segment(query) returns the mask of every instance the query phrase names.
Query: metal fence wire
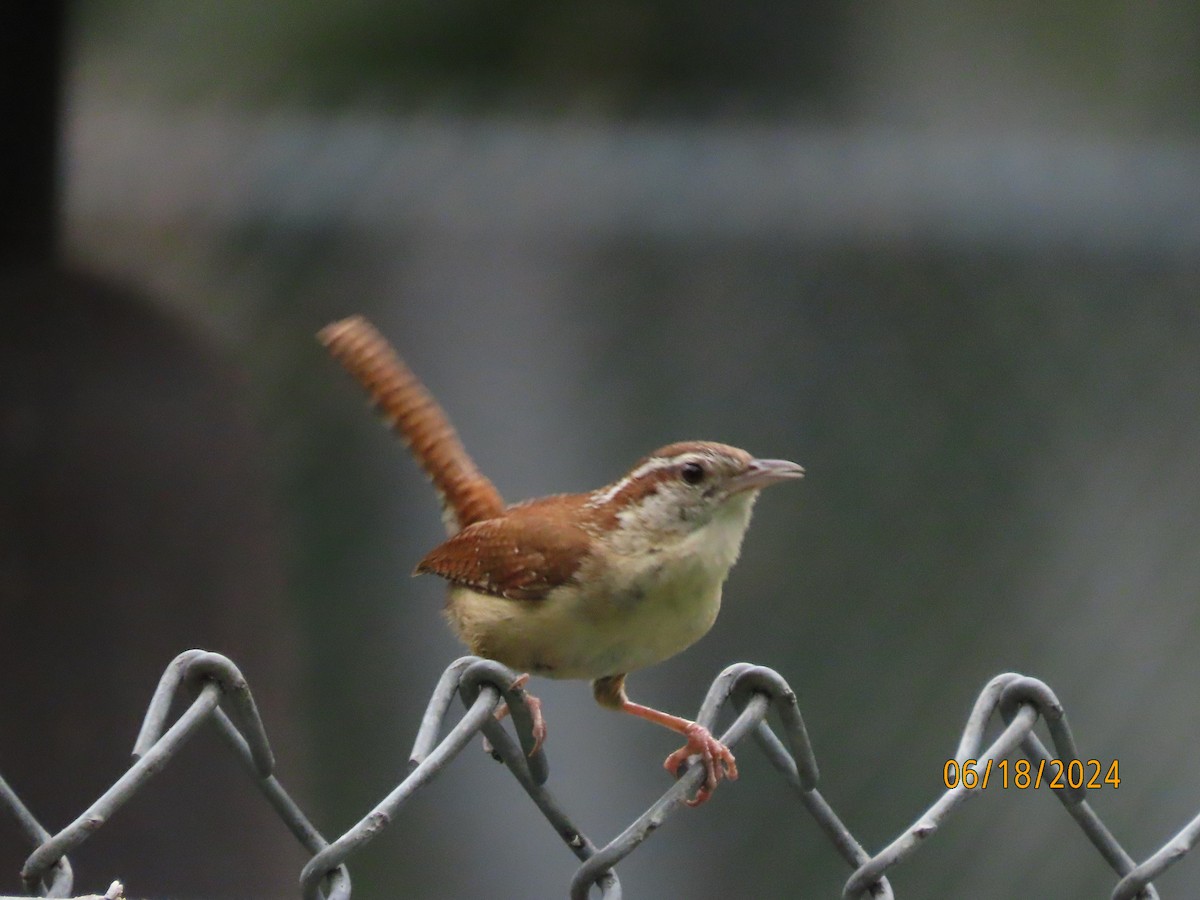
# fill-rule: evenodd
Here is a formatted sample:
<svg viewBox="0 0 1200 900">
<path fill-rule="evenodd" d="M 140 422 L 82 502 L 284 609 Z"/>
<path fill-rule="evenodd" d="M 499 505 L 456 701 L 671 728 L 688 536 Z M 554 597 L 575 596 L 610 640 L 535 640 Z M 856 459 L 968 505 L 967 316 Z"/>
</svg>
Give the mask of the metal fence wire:
<svg viewBox="0 0 1200 900">
<path fill-rule="evenodd" d="M 69 897 L 74 879 L 67 857 L 159 772 L 201 725 L 210 720 L 282 820 L 312 856 L 300 874 L 300 895 L 307 900 L 349 900 L 352 888 L 346 860 L 390 824 L 408 798 L 439 775 L 477 733 L 481 733 L 581 864 L 568 886 L 571 900 L 585 900 L 594 889 L 607 900 L 623 896 L 615 867 L 682 806 L 704 777 L 703 766 L 691 765 L 679 780 L 622 833 L 600 848 L 575 826 L 546 786 L 548 768 L 543 750 L 532 754 L 531 719 L 522 689 L 512 687 L 517 674 L 498 663 L 475 657 L 462 657 L 445 670 L 427 705 L 410 757 L 411 771 L 390 794 L 348 831 L 330 842 L 319 833 L 273 774 L 274 756 L 247 683 L 232 660 L 215 653 L 192 649 L 173 659 L 160 680 L 135 743 L 132 766 L 76 820 L 52 836 L 0 777 L 0 805 L 13 815 L 34 848 L 20 873 L 29 895 Z M 995 676 L 981 692 L 968 719 L 952 763 L 947 762 L 947 791 L 895 840 L 874 855 L 865 850 L 818 791 L 818 767 L 794 693 L 778 672 L 741 662 L 725 669 L 712 683 L 697 718 L 711 730 L 723 709 L 731 702 L 738 715 L 721 739 L 731 747 L 750 735 L 852 869 L 841 896 L 846 899 L 895 897 L 884 872 L 916 852 L 963 803 L 982 792 L 989 779 L 1045 778 L 1055 795 L 1119 878 L 1112 900 L 1148 900 L 1159 897 L 1150 881 L 1189 852 L 1200 833 L 1200 815 L 1146 860 L 1135 864 L 1086 801 L 1088 763 L 1079 756 L 1061 704 L 1043 681 L 1011 673 Z M 195 697 L 186 710 L 168 726 L 172 701 L 183 690 Z M 455 694 L 466 707 L 465 715 L 442 736 Z M 987 725 L 996 714 L 1005 722 L 1003 730 L 988 747 L 982 746 Z M 502 701 L 511 709 L 517 740 L 494 716 Z M 1032 729 L 1044 718 L 1054 750 L 1052 755 Z M 782 740 L 766 719 L 773 709 L 779 719 Z M 1019 749 L 1025 755 L 1009 767 L 1008 756 Z"/>
</svg>

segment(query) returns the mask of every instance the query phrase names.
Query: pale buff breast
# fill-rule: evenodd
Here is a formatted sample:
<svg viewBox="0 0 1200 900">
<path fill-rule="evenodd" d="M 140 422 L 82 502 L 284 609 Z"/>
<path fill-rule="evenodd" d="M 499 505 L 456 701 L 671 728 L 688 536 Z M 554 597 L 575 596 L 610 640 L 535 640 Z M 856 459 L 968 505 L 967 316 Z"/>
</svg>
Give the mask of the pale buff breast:
<svg viewBox="0 0 1200 900">
<path fill-rule="evenodd" d="M 512 601 L 458 587 L 452 589 L 446 615 L 457 633 L 473 652 L 517 669 L 556 678 L 590 679 L 637 670 L 662 661 L 686 649 L 711 628 L 720 606 L 720 587 L 702 594 L 678 595 L 655 594 L 652 601 L 621 614 L 593 619 L 587 627 L 580 627 L 584 617 L 577 611 L 577 598 L 557 591 L 540 601 Z M 669 611 L 686 606 L 687 615 Z"/>
<path fill-rule="evenodd" d="M 593 586 L 587 590 L 574 583 L 557 588 L 540 600 L 512 600 L 480 593 L 461 586 L 452 586 L 445 613 L 455 631 L 474 653 L 497 660 L 513 668 L 557 678 L 589 679 L 634 671 L 668 659 L 690 646 L 711 629 L 719 611 L 723 582 L 736 558 L 749 517 L 749 502 L 736 515 L 719 519 L 682 541 L 646 557 L 611 556 L 604 562 L 606 573 L 588 572 L 579 582 Z"/>
</svg>

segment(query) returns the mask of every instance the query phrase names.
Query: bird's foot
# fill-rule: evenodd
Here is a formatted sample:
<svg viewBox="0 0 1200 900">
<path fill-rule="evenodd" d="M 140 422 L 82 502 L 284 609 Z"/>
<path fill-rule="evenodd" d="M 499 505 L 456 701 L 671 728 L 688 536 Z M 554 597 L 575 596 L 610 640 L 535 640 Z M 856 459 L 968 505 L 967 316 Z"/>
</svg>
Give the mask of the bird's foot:
<svg viewBox="0 0 1200 900">
<path fill-rule="evenodd" d="M 524 690 L 524 685 L 529 681 L 530 675 L 526 673 L 517 677 L 510 686 L 511 691 L 520 691 L 523 696 L 531 718 L 531 731 L 535 743 L 528 754 L 531 758 L 540 750 L 547 736 L 547 729 L 542 712 L 542 704 L 539 698 Z"/>
<path fill-rule="evenodd" d="M 684 733 L 687 738 L 687 744 L 667 757 L 663 766 L 674 776 L 679 778 L 679 770 L 693 754 L 699 756 L 705 768 L 706 778 L 694 797 L 686 802 L 688 806 L 698 807 L 707 801 L 723 777 L 736 781 L 738 775 L 735 758 L 729 748 L 711 734 L 707 728 L 693 722 L 688 725 Z"/>
<path fill-rule="evenodd" d="M 540 750 L 547 736 L 547 730 L 542 711 L 542 705 L 540 699 L 523 690 L 525 684 L 529 681 L 530 675 L 526 673 L 517 677 L 510 686 L 510 691 L 520 691 L 524 697 L 525 705 L 529 712 L 532 720 L 532 735 L 534 739 L 534 744 L 528 755 L 532 757 Z M 501 721 L 510 714 L 509 705 L 505 701 L 498 708 L 495 714 L 496 721 Z M 483 739 L 483 747 L 484 751 L 500 762 L 500 758 L 485 735 Z"/>
</svg>

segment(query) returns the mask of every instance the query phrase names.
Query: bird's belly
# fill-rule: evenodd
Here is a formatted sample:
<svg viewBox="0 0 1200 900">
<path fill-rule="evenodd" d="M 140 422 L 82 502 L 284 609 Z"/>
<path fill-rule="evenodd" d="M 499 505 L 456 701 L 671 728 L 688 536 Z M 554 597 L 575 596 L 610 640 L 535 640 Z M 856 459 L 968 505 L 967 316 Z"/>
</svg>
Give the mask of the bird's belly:
<svg viewBox="0 0 1200 900">
<path fill-rule="evenodd" d="M 446 613 L 454 630 L 473 652 L 517 669 L 551 677 L 589 679 L 633 671 L 662 661 L 684 650 L 710 630 L 720 608 L 721 582 L 682 580 L 654 585 L 651 589 L 602 598 L 573 588 L 558 588 L 541 600 L 511 600 L 483 594 L 461 587 L 452 587 Z"/>
</svg>

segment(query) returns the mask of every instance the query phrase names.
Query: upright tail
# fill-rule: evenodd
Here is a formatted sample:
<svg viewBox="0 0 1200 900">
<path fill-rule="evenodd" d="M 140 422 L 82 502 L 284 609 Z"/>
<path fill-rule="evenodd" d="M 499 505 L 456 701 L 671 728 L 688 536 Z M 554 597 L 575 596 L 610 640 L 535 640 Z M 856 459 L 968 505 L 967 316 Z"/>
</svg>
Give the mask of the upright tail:
<svg viewBox="0 0 1200 900">
<path fill-rule="evenodd" d="M 382 335 L 362 316 L 353 316 L 326 326 L 317 335 L 329 351 L 366 390 L 391 427 L 398 433 L 431 480 L 441 499 L 444 521 L 450 535 L 475 522 L 496 517 L 503 512 L 505 504 L 495 487 L 477 468 L 463 446 L 445 413 L 417 377 L 400 358 Z"/>
</svg>

